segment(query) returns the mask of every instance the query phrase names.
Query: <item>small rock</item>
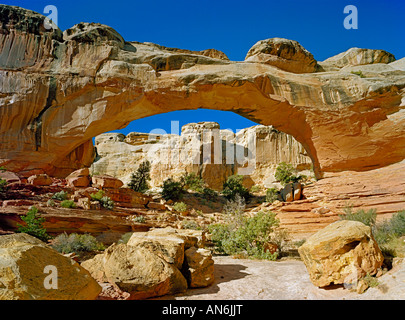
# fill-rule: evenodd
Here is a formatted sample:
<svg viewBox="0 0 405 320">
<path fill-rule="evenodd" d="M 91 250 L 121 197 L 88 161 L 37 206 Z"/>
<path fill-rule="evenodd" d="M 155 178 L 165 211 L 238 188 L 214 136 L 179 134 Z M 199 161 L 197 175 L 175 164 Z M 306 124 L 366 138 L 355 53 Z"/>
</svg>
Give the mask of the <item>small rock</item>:
<svg viewBox="0 0 405 320">
<path fill-rule="evenodd" d="M 94 187 L 103 188 L 108 188 L 117 189 L 122 187 L 123 186 L 123 182 L 120 180 L 111 176 L 105 175 L 102 175 L 98 176 L 93 176 L 92 178 L 92 182 Z"/>
<path fill-rule="evenodd" d="M 53 182 L 52 178 L 45 174 L 37 174 L 39 175 L 34 175 L 29 177 L 28 179 L 28 183 L 33 185 L 36 186 L 48 186 L 52 184 Z"/>
</svg>

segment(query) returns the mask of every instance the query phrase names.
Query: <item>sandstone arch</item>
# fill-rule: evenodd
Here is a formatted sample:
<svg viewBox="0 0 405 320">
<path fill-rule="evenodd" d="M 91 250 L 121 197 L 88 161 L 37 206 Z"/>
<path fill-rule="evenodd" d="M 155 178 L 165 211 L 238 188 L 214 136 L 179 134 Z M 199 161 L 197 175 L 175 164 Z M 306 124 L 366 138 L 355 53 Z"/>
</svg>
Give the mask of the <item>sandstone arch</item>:
<svg viewBox="0 0 405 320">
<path fill-rule="evenodd" d="M 282 39 L 270 39 L 259 42 L 251 49 L 243 62 L 230 62 L 224 54 L 214 49 L 197 52 L 170 48 L 148 43 L 127 42 L 113 29 L 104 25 L 81 23 L 63 33 L 59 30 L 46 30 L 43 26 L 43 16 L 28 10 L 0 4 L 1 29 L 0 34 L 0 165 L 27 175 L 37 171 L 44 171 L 52 175 L 64 176 L 74 169 L 91 164 L 94 156 L 91 138 L 101 133 L 121 128 L 136 119 L 174 110 L 203 108 L 233 111 L 258 123 L 269 125 L 294 136 L 306 149 L 313 161 L 318 178 L 323 171 L 368 170 L 400 161 L 405 158 L 405 75 L 403 59 L 394 63 L 395 58 L 385 51 L 361 49 L 344 56 L 345 67 L 341 67 L 342 56 L 337 56 L 320 63 L 316 62 L 311 54 L 294 41 Z"/>
</svg>

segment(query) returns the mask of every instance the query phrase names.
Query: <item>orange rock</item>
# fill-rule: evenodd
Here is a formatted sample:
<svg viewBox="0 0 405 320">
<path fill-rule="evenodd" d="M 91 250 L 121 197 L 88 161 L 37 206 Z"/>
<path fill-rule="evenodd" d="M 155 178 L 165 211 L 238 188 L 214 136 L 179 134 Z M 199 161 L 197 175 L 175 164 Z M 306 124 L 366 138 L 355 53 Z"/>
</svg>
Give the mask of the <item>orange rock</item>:
<svg viewBox="0 0 405 320">
<path fill-rule="evenodd" d="M 45 174 L 41 174 L 37 175 L 34 175 L 29 177 L 27 182 L 35 186 L 48 186 L 52 184 L 53 182 L 52 178 Z"/>
<path fill-rule="evenodd" d="M 92 181 L 93 187 L 102 188 L 108 188 L 117 189 L 122 187 L 123 186 L 123 182 L 120 180 L 110 176 L 104 175 L 100 176 L 94 176 L 92 177 Z"/>
</svg>

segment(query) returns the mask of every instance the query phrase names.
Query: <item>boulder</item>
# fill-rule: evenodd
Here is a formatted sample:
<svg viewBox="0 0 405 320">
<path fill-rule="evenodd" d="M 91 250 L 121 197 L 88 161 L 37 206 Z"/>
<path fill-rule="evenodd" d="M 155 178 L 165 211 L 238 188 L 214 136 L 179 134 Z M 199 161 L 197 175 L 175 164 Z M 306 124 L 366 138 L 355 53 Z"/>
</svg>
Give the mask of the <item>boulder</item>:
<svg viewBox="0 0 405 320">
<path fill-rule="evenodd" d="M 8 184 L 9 183 L 21 183 L 21 177 L 17 174 L 13 172 L 7 171 L 2 172 L 0 169 L 0 179 L 6 180 Z"/>
<path fill-rule="evenodd" d="M 325 287 L 332 284 L 352 283 L 368 274 L 375 275 L 382 265 L 384 258 L 371 232 L 371 228 L 360 222 L 346 220 L 342 220 L 331 224 L 311 236 L 307 240 L 298 250 L 301 258 L 305 264 L 313 284 L 319 287 Z"/>
<path fill-rule="evenodd" d="M 0 300 L 95 300 L 101 291 L 101 288 L 88 272 L 73 260 L 58 253 L 39 240 L 26 234 L 13 234 L 0 237 Z M 52 282 L 45 279 L 52 274 L 47 270 L 47 266 L 53 272 L 57 272 L 57 282 Z M 49 288 L 49 284 L 55 285 L 55 288 Z"/>
<path fill-rule="evenodd" d="M 384 50 L 380 50 L 359 48 L 351 48 L 346 51 L 334 56 L 329 58 L 324 61 L 319 63 L 326 71 L 330 71 L 337 70 L 344 67 L 362 65 L 384 63 L 382 64 L 387 64 L 395 61 L 396 60 L 394 55 Z"/>
<path fill-rule="evenodd" d="M 117 189 L 122 187 L 124 183 L 120 180 L 111 176 L 105 175 L 98 175 L 92 177 L 92 181 L 93 187 L 100 188 L 108 188 Z"/>
<path fill-rule="evenodd" d="M 248 52 L 245 61 L 263 63 L 278 67 L 280 69 L 295 73 L 312 73 L 321 70 L 320 66 L 319 66 L 311 53 L 304 48 L 296 41 L 280 38 L 272 38 L 270 39 L 262 40 L 256 43 Z"/>
<path fill-rule="evenodd" d="M 191 247 L 185 251 L 185 265 L 183 271 L 188 281 L 189 287 L 191 288 L 206 287 L 212 284 L 215 280 L 214 275 L 214 260 L 213 262 L 211 251 L 206 249 L 199 249 L 195 247 Z"/>
<path fill-rule="evenodd" d="M 35 186 L 48 186 L 52 184 L 53 182 L 52 178 L 51 178 L 46 174 L 37 174 L 39 175 L 34 175 L 29 177 L 27 182 Z"/>
<path fill-rule="evenodd" d="M 111 200 L 115 202 L 117 206 L 121 207 L 134 208 L 144 208 L 152 199 L 152 198 L 144 194 L 135 191 L 129 188 L 119 188 L 113 189 L 109 188 L 104 190 L 105 191 L 105 195 L 111 198 Z M 118 182 L 117 186 L 120 184 Z"/>
<path fill-rule="evenodd" d="M 288 183 L 280 190 L 280 194 L 282 198 L 283 201 L 288 202 L 292 202 L 294 199 L 294 191 L 293 184 L 289 183 Z"/>
<path fill-rule="evenodd" d="M 300 183 L 294 183 L 293 186 L 293 201 L 300 200 L 302 196 L 303 185 Z"/>
<path fill-rule="evenodd" d="M 88 168 L 84 168 L 75 171 L 70 174 L 70 175 L 66 177 L 67 185 L 70 187 L 89 187 L 90 183 L 89 173 L 89 169 Z"/>
<path fill-rule="evenodd" d="M 66 178 L 67 184 L 70 187 L 85 187 L 85 188 L 89 187 L 90 183 L 90 181 L 89 177 L 85 176 L 83 177 L 78 177 Z"/>
<path fill-rule="evenodd" d="M 187 282 L 179 270 L 174 265 L 169 263 L 164 259 L 145 247 L 120 244 L 118 245 L 112 245 L 101 254 L 97 255 L 93 258 L 82 263 L 82 267 L 86 268 L 92 275 L 97 280 L 101 282 L 108 282 L 121 290 L 130 294 L 130 299 L 142 299 L 176 293 L 183 292 L 187 289 Z"/>
<path fill-rule="evenodd" d="M 163 235 L 155 234 L 147 232 L 135 232 L 128 241 L 127 245 L 146 248 L 158 255 L 166 261 L 181 269 L 184 259 L 184 247 L 185 241 L 179 237 L 167 235 Z"/>
</svg>

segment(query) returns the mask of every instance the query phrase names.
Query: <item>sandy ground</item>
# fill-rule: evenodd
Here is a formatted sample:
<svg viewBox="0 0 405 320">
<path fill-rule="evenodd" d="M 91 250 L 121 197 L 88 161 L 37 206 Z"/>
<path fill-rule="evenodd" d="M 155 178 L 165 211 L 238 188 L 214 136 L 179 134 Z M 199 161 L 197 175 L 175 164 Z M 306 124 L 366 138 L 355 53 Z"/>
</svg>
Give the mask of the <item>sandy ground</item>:
<svg viewBox="0 0 405 320">
<path fill-rule="evenodd" d="M 215 256 L 215 275 L 216 279 L 213 285 L 207 288 L 191 289 L 183 294 L 162 297 L 161 299 L 192 300 L 235 300 L 239 299 L 250 300 L 311 300 L 374 299 L 405 299 L 405 262 L 401 265 L 379 278 L 380 285 L 376 288 L 369 288 L 364 294 L 359 294 L 340 287 L 325 289 L 318 288 L 311 283 L 308 273 L 302 261 L 296 260 L 272 261 L 237 259 L 227 256 Z"/>
</svg>

